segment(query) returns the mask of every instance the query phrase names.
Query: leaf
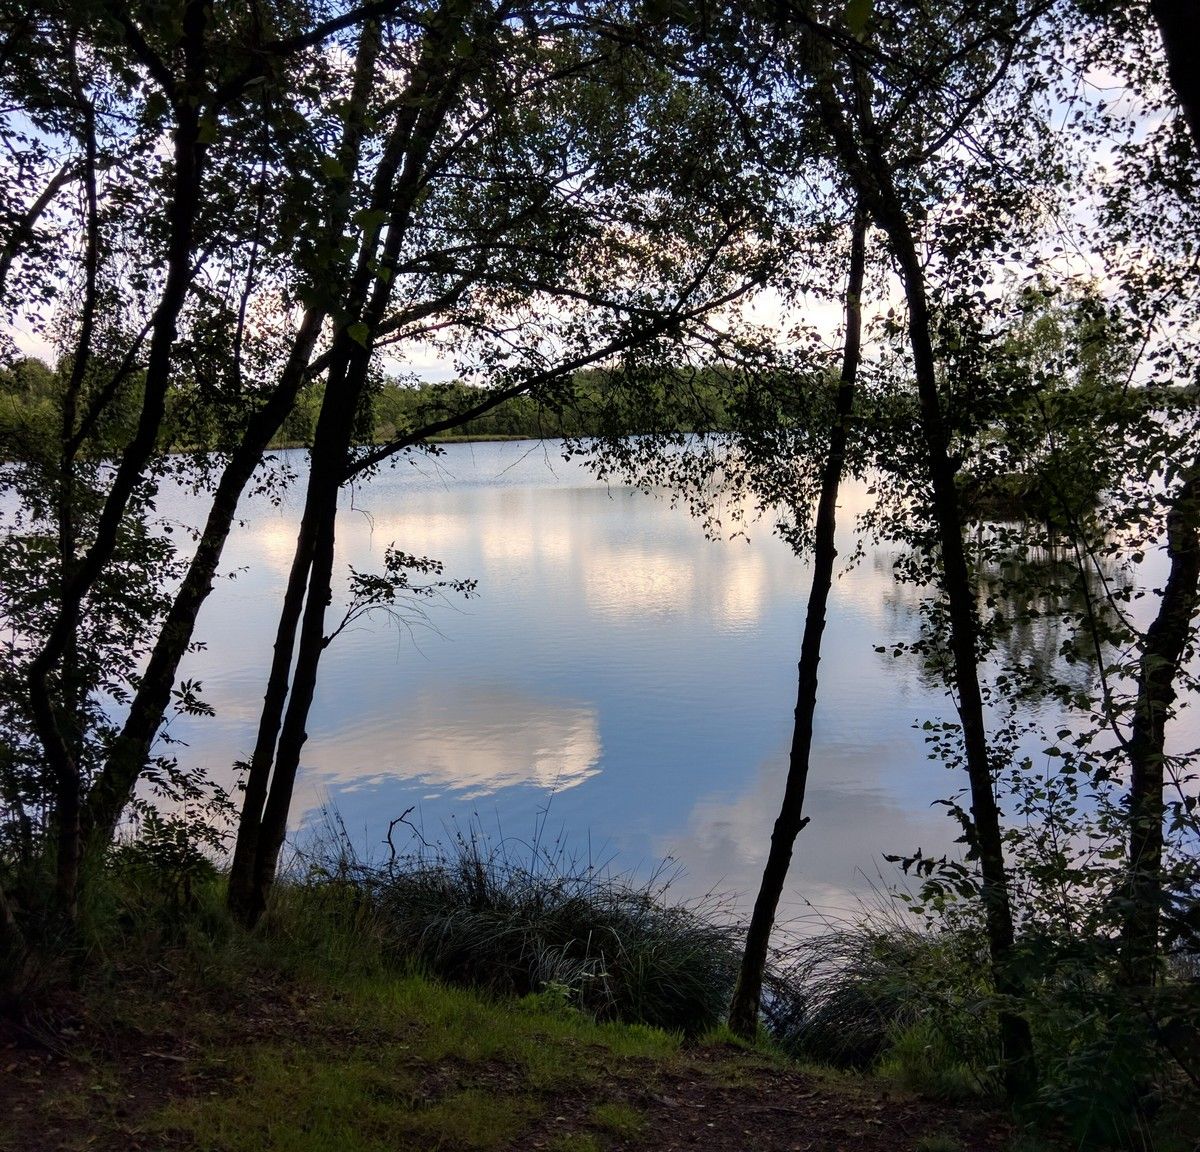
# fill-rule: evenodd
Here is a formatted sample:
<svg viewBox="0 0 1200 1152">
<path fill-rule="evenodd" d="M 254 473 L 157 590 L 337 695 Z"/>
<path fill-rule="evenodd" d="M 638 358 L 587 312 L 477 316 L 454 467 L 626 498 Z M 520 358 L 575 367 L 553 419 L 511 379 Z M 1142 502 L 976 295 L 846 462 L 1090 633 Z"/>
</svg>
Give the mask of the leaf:
<svg viewBox="0 0 1200 1152">
<path fill-rule="evenodd" d="M 361 320 L 351 325 L 346 328 L 346 335 L 357 344 L 364 348 L 369 348 L 370 327 Z"/>
<path fill-rule="evenodd" d="M 388 218 L 388 213 L 384 210 L 376 208 L 364 208 L 354 214 L 353 219 L 356 225 L 364 231 L 372 231 L 383 226 Z"/>
<path fill-rule="evenodd" d="M 169 107 L 165 95 L 155 89 L 147 95 L 143 110 L 143 114 L 147 122 L 157 123 L 167 114 Z"/>
<path fill-rule="evenodd" d="M 337 159 L 331 156 L 322 156 L 319 163 L 320 169 L 325 176 L 332 179 L 340 179 L 345 178 L 346 174 L 344 168 Z"/>
<path fill-rule="evenodd" d="M 845 12 L 845 21 L 849 29 L 856 37 L 862 35 L 870 18 L 873 8 L 873 0 L 848 0 Z"/>
</svg>

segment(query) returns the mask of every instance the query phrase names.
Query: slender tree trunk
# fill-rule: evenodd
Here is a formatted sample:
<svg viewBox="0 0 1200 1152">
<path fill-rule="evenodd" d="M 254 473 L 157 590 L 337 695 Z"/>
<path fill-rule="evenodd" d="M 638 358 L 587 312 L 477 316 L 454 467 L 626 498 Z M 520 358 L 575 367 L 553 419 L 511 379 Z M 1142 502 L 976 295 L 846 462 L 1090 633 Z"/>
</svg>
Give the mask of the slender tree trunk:
<svg viewBox="0 0 1200 1152">
<path fill-rule="evenodd" d="M 1004 1004 L 999 1014 L 1003 1071 L 1007 1096 L 1015 1103 L 1030 1103 L 1036 1094 L 1037 1074 L 1029 1023 L 1013 1006 L 1023 991 L 1012 964 L 1015 935 L 999 815 L 995 797 L 978 672 L 978 625 L 975 594 L 964 550 L 962 521 L 940 398 L 924 271 L 911 227 L 877 136 L 866 81 L 852 65 L 855 123 L 852 127 L 827 75 L 818 77 L 817 94 L 824 123 L 861 200 L 886 236 L 900 269 L 908 311 L 908 337 L 913 358 L 942 570 L 942 589 L 947 598 L 954 677 L 971 800 L 971 821 L 967 833 L 980 864 L 986 930 L 994 982 Z"/>
<path fill-rule="evenodd" d="M 264 912 L 286 834 L 288 817 L 302 749 L 307 739 L 306 725 L 316 687 L 320 657 L 327 643 L 324 633 L 325 611 L 331 597 L 332 570 L 335 552 L 336 500 L 340 484 L 335 481 L 331 502 L 321 513 L 310 572 L 304 617 L 286 715 L 281 730 L 269 796 L 263 812 L 254 867 L 250 914 L 254 920 Z"/>
<path fill-rule="evenodd" d="M 113 554 L 130 499 L 154 451 L 164 414 L 176 325 L 192 279 L 191 259 L 205 149 L 201 138 L 199 97 L 205 72 L 204 37 L 209 9 L 208 0 L 188 0 L 183 15 L 183 45 L 186 95 L 175 103 L 176 118 L 165 283 L 156 312 L 147 364 L 144 397 L 138 425 L 117 466 L 90 548 L 74 565 L 43 646 L 30 663 L 28 674 L 30 706 L 35 730 L 56 783 L 56 818 L 59 828 L 58 890 L 65 912 L 73 918 L 79 879 L 82 785 L 78 765 L 55 703 L 52 676 L 73 644 L 82 605 Z"/>
<path fill-rule="evenodd" d="M 1194 143 L 1200 152 L 1200 7 L 1195 0 L 1151 0 L 1150 9 L 1159 30 L 1167 57 L 1168 77 L 1180 103 Z"/>
<path fill-rule="evenodd" d="M 90 365 L 98 302 L 98 279 L 101 244 L 97 184 L 97 148 L 94 105 L 88 97 L 77 66 L 75 38 L 69 47 L 71 87 L 82 122 L 81 131 L 84 147 L 83 173 L 86 210 L 85 283 L 79 330 L 69 375 L 62 397 L 56 503 L 60 584 L 59 593 L 65 616 L 65 636 L 58 672 L 58 717 L 66 754 L 50 757 L 55 776 L 56 862 L 56 891 L 61 906 L 68 919 L 74 921 L 82 846 L 81 827 L 82 780 L 79 772 L 82 696 L 79 672 L 78 635 L 79 603 L 70 596 L 76 565 L 78 530 L 75 516 L 77 496 L 77 452 L 74 445 L 78 403 Z"/>
<path fill-rule="evenodd" d="M 922 429 L 928 454 L 943 573 L 943 588 L 948 601 L 957 706 L 962 729 L 971 801 L 972 839 L 980 864 L 987 936 L 997 992 L 1010 1004 L 1021 996 L 1021 986 L 1013 971 L 1012 956 L 1015 937 L 999 812 L 995 797 L 978 674 L 976 599 L 964 551 L 962 523 L 939 397 L 923 271 L 911 230 L 892 198 L 880 220 L 902 268 L 909 315 L 909 334 L 918 384 Z M 1037 1078 L 1029 1021 L 1008 1005 L 999 1012 L 1003 1067 L 1007 1096 L 1016 1103 L 1031 1102 L 1036 1092 Z"/>
<path fill-rule="evenodd" d="M 230 909 L 246 924 L 253 924 L 265 908 L 265 889 L 260 882 L 264 815 L 271 787 L 272 771 L 289 696 L 293 659 L 302 618 L 309 619 L 313 610 L 306 611 L 306 591 L 311 594 L 312 575 L 324 528 L 332 542 L 336 501 L 344 470 L 345 450 L 336 448 L 344 440 L 347 447 L 353 427 L 353 406 L 347 411 L 347 396 L 336 400 L 330 393 L 339 392 L 341 352 L 340 346 L 315 431 L 304 509 L 279 620 L 268 682 L 245 786 L 227 897 Z M 345 344 L 345 335 L 339 334 L 339 345 Z"/>
<path fill-rule="evenodd" d="M 348 473 L 347 461 L 356 413 L 367 386 L 373 334 L 385 315 L 394 287 L 394 274 L 411 215 L 424 179 L 426 162 L 436 134 L 447 116 L 457 77 L 450 65 L 466 8 L 457 0 L 449 0 L 441 10 L 445 21 L 430 29 L 408 95 L 406 108 L 389 139 L 373 185 L 372 207 L 387 210 L 387 236 L 379 252 L 382 223 L 362 237 L 358 266 L 347 290 L 343 326 L 337 334 L 314 442 L 306 501 L 279 625 L 271 669 L 246 786 L 229 883 L 228 904 L 246 924 L 254 924 L 265 909 L 283 839 L 320 658 L 325 645 L 323 622 L 330 595 L 338 492 Z M 367 336 L 349 336 L 355 317 L 360 317 Z M 296 646 L 297 628 L 301 631 L 299 651 Z M 293 654 L 296 662 L 289 688 Z"/>
<path fill-rule="evenodd" d="M 823 473 L 815 526 L 812 576 L 798 670 L 798 684 L 794 726 L 784 797 L 773 830 L 767 862 L 750 921 L 739 974 L 729 1013 L 729 1026 L 736 1035 L 751 1040 L 757 1030 L 763 978 L 771 933 L 796 839 L 807 822 L 802 812 L 809 770 L 821 646 L 836 555 L 835 537 L 837 499 L 844 465 L 861 345 L 861 300 L 865 271 L 866 215 L 859 210 L 854 218 L 845 306 L 846 326 L 843 360 L 828 454 Z"/>
<path fill-rule="evenodd" d="M 199 611 L 211 590 L 223 548 L 233 524 L 240 498 L 273 435 L 278 431 L 304 381 L 305 371 L 325 317 L 322 309 L 311 309 L 304 317 L 280 383 L 264 406 L 254 416 L 218 481 L 205 526 L 186 574 L 164 622 L 117 741 L 89 795 L 84 815 L 84 837 L 97 847 L 110 842 L 121 815 L 144 768 L 170 698 L 179 665 L 190 644 Z"/>
<path fill-rule="evenodd" d="M 1176 694 L 1175 685 L 1192 620 L 1200 608 L 1200 459 L 1194 461 L 1168 516 L 1167 552 L 1172 563 L 1156 617 L 1146 634 L 1131 734 L 1126 750 L 1130 765 L 1128 877 L 1121 946 L 1123 979 L 1132 986 L 1150 988 L 1155 980 L 1162 896 L 1161 881 L 1163 847 L 1165 723 Z M 1196 151 L 1200 154 L 1200 6 L 1192 0 L 1151 0 L 1150 9 L 1161 36 L 1167 60 L 1168 77 L 1185 117 Z"/>
<path fill-rule="evenodd" d="M 316 539 L 310 475 L 309 498 L 306 502 L 280 615 L 266 690 L 258 724 L 255 746 L 248 767 L 233 857 L 231 861 L 227 899 L 230 910 L 247 924 L 252 924 L 261 912 L 253 897 L 257 858 L 259 851 L 262 815 L 268 794 L 272 765 L 287 698 L 296 634 L 304 606 L 305 592 Z"/>
<path fill-rule="evenodd" d="M 23 939 L 4 889 L 0 885 L 0 956 L 5 955 L 7 949 L 12 949 L 23 945 Z"/>
<path fill-rule="evenodd" d="M 278 384 L 265 404 L 252 416 L 217 485 L 206 523 L 186 575 L 164 622 L 118 740 L 90 794 L 84 816 L 84 833 L 90 843 L 108 844 L 145 764 L 169 701 L 178 666 L 191 641 L 198 613 L 212 588 L 214 577 L 243 492 L 269 443 L 288 414 L 303 383 L 328 310 L 322 304 L 306 310 Z M 373 84 L 380 45 L 379 23 L 367 20 L 360 34 L 354 76 L 337 163 L 343 175 L 331 188 L 328 228 L 335 235 L 345 227 L 351 206 L 350 179 L 357 170 L 366 119 L 366 109 Z"/>
<path fill-rule="evenodd" d="M 1146 633 L 1131 733 L 1126 749 L 1131 768 L 1129 800 L 1129 850 L 1126 904 L 1121 943 L 1123 977 L 1130 986 L 1152 988 L 1156 978 L 1159 923 L 1161 913 L 1165 767 L 1165 724 L 1177 694 L 1175 686 L 1194 618 L 1200 605 L 1200 459 L 1194 462 L 1168 516 L 1167 550 L 1171 563 L 1157 614 Z"/>
<path fill-rule="evenodd" d="M 13 999 L 19 1000 L 22 989 L 26 951 L 26 941 L 2 885 L 0 885 L 0 1015 L 4 1015 L 11 1008 Z"/>
</svg>

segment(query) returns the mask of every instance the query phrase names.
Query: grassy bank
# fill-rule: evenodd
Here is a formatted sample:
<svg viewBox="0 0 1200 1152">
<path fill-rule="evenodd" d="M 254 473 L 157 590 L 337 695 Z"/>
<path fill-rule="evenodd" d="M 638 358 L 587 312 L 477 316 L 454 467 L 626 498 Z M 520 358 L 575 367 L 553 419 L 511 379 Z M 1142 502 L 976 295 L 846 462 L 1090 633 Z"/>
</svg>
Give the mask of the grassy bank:
<svg viewBox="0 0 1200 1152">
<path fill-rule="evenodd" d="M 215 1152 L 394 1152 L 398 1149 L 553 1149 L 559 1152 L 602 1152 L 615 1149 L 852 1147 L 863 1150 L 1010 1149 L 1012 1132 L 995 1113 L 913 1099 L 880 1082 L 801 1067 L 768 1048 L 749 1050 L 729 1043 L 718 1029 L 691 1037 L 642 1024 L 595 1020 L 554 984 L 527 996 L 504 996 L 431 978 L 392 954 L 374 913 L 348 889 L 325 884 L 288 886 L 256 933 L 243 933 L 223 917 L 218 883 L 196 893 L 191 908 L 128 915 L 124 939 L 112 939 L 51 996 L 41 996 L 19 1025 L 8 1024 L 0 1062 L 0 1148 L 9 1149 L 200 1149 Z"/>
<path fill-rule="evenodd" d="M 1150 1084 L 1147 1071 L 1112 1064 L 1103 985 L 1091 977 L 1078 1010 L 1044 982 L 1039 1051 L 1076 1068 L 1044 1064 L 1049 1094 L 1036 1140 L 1013 1129 L 996 1102 L 995 1006 L 971 931 L 928 935 L 884 918 L 799 944 L 770 974 L 767 1027 L 757 1048 L 731 1043 L 720 1023 L 735 971 L 741 931 L 716 907 L 675 904 L 664 882 L 637 883 L 555 857 L 516 858 L 478 838 L 378 864 L 359 860 L 337 830 L 301 859 L 254 932 L 237 927 L 223 911 L 223 880 L 208 865 L 187 864 L 188 882 L 142 853 L 119 852 L 91 898 L 75 941 L 46 935 L 9 978 L 24 984 L 14 1012 L 0 1029 L 0 1149 L 192 1149 L 231 1152 L 415 1149 L 702 1149 L 1027 1150 L 1085 1145 L 1189 1150 L 1196 1132 L 1184 1098 L 1161 1094 L 1154 1111 L 1121 1105 L 1121 1092 Z"/>
</svg>

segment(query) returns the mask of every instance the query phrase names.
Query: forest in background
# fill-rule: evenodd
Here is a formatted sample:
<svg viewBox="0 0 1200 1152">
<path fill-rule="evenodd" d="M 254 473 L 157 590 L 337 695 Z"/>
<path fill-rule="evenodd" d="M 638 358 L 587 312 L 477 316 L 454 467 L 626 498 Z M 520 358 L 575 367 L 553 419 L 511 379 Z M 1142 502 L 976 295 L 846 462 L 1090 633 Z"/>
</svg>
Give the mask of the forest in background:
<svg viewBox="0 0 1200 1152">
<path fill-rule="evenodd" d="M 536 396 L 521 395 L 432 439 L 532 439 L 615 436 L 658 432 L 664 430 L 640 419 L 640 410 L 626 400 L 619 385 L 595 370 L 581 373 L 571 382 L 569 406 L 549 407 Z M 406 431 L 473 407 L 487 398 L 487 386 L 458 381 L 404 383 L 385 378 L 377 387 L 359 421 L 357 442 L 384 444 Z M 69 363 L 53 369 L 37 358 L 23 358 L 0 369 L 0 444 L 20 443 L 36 433 L 52 438 L 60 418 L 58 405 L 64 373 L 69 376 Z M 690 433 L 728 431 L 732 425 L 724 407 L 727 390 L 716 371 L 701 369 L 692 375 L 693 410 L 674 413 L 679 423 L 669 431 Z M 161 436 L 163 444 L 187 452 L 214 448 L 216 430 L 198 430 L 187 412 L 197 402 L 193 391 L 177 384 L 170 393 Z M 325 391 L 319 379 L 303 388 L 268 447 L 306 447 L 311 444 Z M 119 451 L 137 417 L 136 395 L 123 412 L 114 411 L 103 445 L 107 452 Z M 174 430 L 186 427 L 188 440 L 181 440 Z"/>
<path fill-rule="evenodd" d="M 322 654 L 336 633 L 337 495 L 345 484 L 448 435 L 561 435 L 601 473 L 673 491 L 715 532 L 715 507 L 764 509 L 813 571 L 798 674 L 795 734 L 757 901 L 727 990 L 731 1032 L 750 1040 L 789 1003 L 771 968 L 771 929 L 803 815 L 840 482 L 868 478 L 877 500 L 856 528 L 901 547 L 894 577 L 921 592 L 921 636 L 879 646 L 919 662 L 952 693 L 958 720 L 928 725 L 930 753 L 962 774 L 946 809 L 961 831 L 961 856 L 896 860 L 921 885 L 913 914 L 987 977 L 929 1005 L 905 1033 L 944 1047 L 1019 1110 L 1074 1108 L 1087 1138 L 1132 1142 L 1149 1129 L 1148 1098 L 1176 1098 L 1196 1085 L 1199 818 L 1194 751 L 1171 743 L 1171 719 L 1194 698 L 1200 550 L 1197 277 L 1200 16 L 1179 0 L 1130 5 L 1039 0 L 933 6 L 918 0 L 711 5 L 378 0 L 358 7 L 297 0 L 253 4 L 78 2 L 54 11 L 1 0 L 0 298 L 6 319 L 0 452 L 9 507 L 0 554 L 0 978 L 19 1004 L 44 956 L 86 957 L 118 859 L 134 856 L 177 872 L 217 859 L 230 921 L 252 932 L 270 909 Z M 258 723 L 247 735 L 239 794 L 228 797 L 161 736 L 172 712 L 206 713 L 202 686 L 177 678 L 244 492 L 282 483 L 269 448 L 298 441 L 310 447 L 302 516 Z M 397 542 L 378 573 L 353 573 L 348 612 L 470 588 Z M 163 477 L 178 476 L 211 498 L 189 540 L 158 531 L 155 500 Z M 432 345 L 460 377 L 445 386 L 387 381 L 384 367 Z M 1049 620 L 1064 634 L 1058 666 L 1024 660 L 1009 638 Z M 782 1028 L 803 1031 L 835 976 L 799 966 L 809 983 Z M 358 873 L 364 897 L 388 908 L 403 878 Z M 1071 721 L 1041 733 L 1037 704 L 1051 699 Z M 23 354 L 32 338 L 56 349 L 53 370 Z M 595 956 L 564 985 L 580 1004 Z M 1166 562 L 1162 582 L 1139 578 L 1152 553 Z M 1049 771 L 1019 751 L 1039 740 Z"/>
</svg>

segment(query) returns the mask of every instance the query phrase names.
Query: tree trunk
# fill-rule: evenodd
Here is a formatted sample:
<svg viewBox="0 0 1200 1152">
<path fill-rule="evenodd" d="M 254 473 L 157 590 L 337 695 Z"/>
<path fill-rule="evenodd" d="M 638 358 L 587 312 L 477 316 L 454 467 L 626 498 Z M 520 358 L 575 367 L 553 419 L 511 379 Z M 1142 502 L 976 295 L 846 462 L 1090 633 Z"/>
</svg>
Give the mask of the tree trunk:
<svg viewBox="0 0 1200 1152">
<path fill-rule="evenodd" d="M 198 613 L 208 595 L 242 494 L 269 443 L 288 414 L 303 383 L 328 310 L 322 304 L 306 310 L 278 384 L 264 405 L 252 416 L 216 487 L 206 524 L 186 574 L 163 625 L 118 740 L 90 794 L 84 816 L 84 836 L 98 847 L 110 842 L 120 815 L 131 797 L 165 713 L 180 661 L 191 641 Z M 378 22 L 366 21 L 360 34 L 353 86 L 347 106 L 338 160 L 342 175 L 330 188 L 329 231 L 336 234 L 344 228 L 350 210 L 349 183 L 358 166 L 368 101 L 374 80 L 380 42 Z"/>
<path fill-rule="evenodd" d="M 729 1026 L 735 1035 L 751 1040 L 757 1032 L 762 984 L 772 928 L 791 860 L 794 842 L 807 822 L 802 813 L 809 768 L 821 646 L 836 555 L 835 539 L 837 498 L 843 470 L 861 346 L 861 299 L 865 270 L 866 215 L 859 210 L 854 218 L 845 308 L 846 328 L 843 360 L 828 454 L 823 473 L 815 527 L 812 577 L 799 663 L 795 722 L 784 795 L 771 839 L 768 857 L 748 929 L 739 975 L 729 1011 Z"/>
<path fill-rule="evenodd" d="M 909 314 L 909 335 L 914 357 L 920 404 L 922 429 L 928 453 L 943 573 L 943 588 L 948 600 L 957 707 L 962 729 L 971 801 L 972 839 L 980 864 L 986 929 L 996 991 L 1010 1004 L 1020 996 L 1021 986 L 1011 967 L 1015 937 L 998 807 L 995 798 L 978 675 L 976 599 L 964 552 L 961 517 L 938 392 L 930 322 L 920 259 L 907 221 L 893 198 L 881 221 L 901 265 Z M 1004 1079 L 1009 1100 L 1028 1104 L 1036 1094 L 1037 1080 L 1029 1021 L 1008 1006 L 999 1011 Z"/>
<path fill-rule="evenodd" d="M 380 253 L 381 222 L 362 237 L 357 268 L 346 293 L 342 327 L 337 334 L 314 442 L 306 500 L 276 640 L 275 650 L 243 803 L 228 890 L 229 907 L 245 924 L 253 925 L 265 909 L 283 839 L 320 658 L 325 645 L 323 622 L 330 595 L 338 492 L 348 473 L 347 463 L 356 412 L 367 387 L 372 336 L 385 314 L 393 292 L 395 270 L 413 209 L 425 177 L 425 165 L 436 134 L 446 118 L 457 78 L 450 65 L 466 8 L 453 0 L 441 9 L 445 21 L 430 28 L 406 100 L 406 107 L 388 141 L 372 189 L 372 208 L 387 210 L 387 235 Z M 349 336 L 357 316 L 367 336 Z M 294 652 L 297 662 L 290 687 L 288 682 Z M 299 652 L 295 650 L 297 627 L 301 629 Z"/>
<path fill-rule="evenodd" d="M 1125 748 L 1131 767 L 1129 800 L 1129 849 L 1126 903 L 1121 944 L 1123 979 L 1133 987 L 1152 988 L 1156 978 L 1159 923 L 1161 913 L 1165 767 L 1165 724 L 1177 694 L 1175 687 L 1194 618 L 1200 605 L 1200 460 L 1196 460 L 1170 510 L 1167 523 L 1167 551 L 1172 563 L 1157 614 L 1147 631 L 1140 666 L 1137 697 L 1130 738 Z"/>
<path fill-rule="evenodd" d="M 0 885 L 0 1016 L 6 1015 L 19 1002 L 23 989 L 26 961 L 26 942 L 2 885 Z"/>
<path fill-rule="evenodd" d="M 313 491 L 310 477 L 309 493 L 302 519 L 279 620 L 270 671 L 254 747 L 245 782 L 241 813 L 230 871 L 227 898 L 230 910 L 247 924 L 253 923 L 262 910 L 254 908 L 253 891 L 262 815 L 268 792 L 276 745 L 286 703 L 297 628 L 303 611 L 305 592 L 315 543 L 314 514 L 310 509 Z"/>
<path fill-rule="evenodd" d="M 305 315 L 280 383 L 264 406 L 254 416 L 218 481 L 206 523 L 186 574 L 164 622 L 117 741 L 89 795 L 84 815 L 84 835 L 90 846 L 101 847 L 109 843 L 143 769 L 166 710 L 179 664 L 191 641 L 199 611 L 210 592 L 223 549 L 233 523 L 240 498 L 273 435 L 277 432 L 305 378 L 305 371 L 326 313 L 314 308 Z"/>
<path fill-rule="evenodd" d="M 1200 7 L 1195 0 L 1151 0 L 1150 9 L 1161 35 L 1167 59 L 1169 80 L 1178 98 L 1196 148 L 1200 153 Z"/>
<path fill-rule="evenodd" d="M 254 924 L 265 909 L 266 887 L 260 881 L 260 856 L 264 850 L 263 824 L 289 691 L 297 631 L 303 617 L 306 627 L 314 612 L 310 601 L 306 610 L 306 588 L 311 598 L 314 569 L 324 532 L 332 544 L 337 495 L 344 470 L 345 456 L 353 426 L 353 408 L 347 411 L 348 400 L 337 387 L 341 372 L 332 371 L 315 434 L 305 503 L 279 621 L 268 683 L 246 782 L 228 888 L 228 906 L 245 924 Z M 319 610 L 322 618 L 329 594 L 327 578 Z"/>
<path fill-rule="evenodd" d="M 1022 991 L 1011 961 L 1015 936 L 998 809 L 994 792 L 978 672 L 976 599 L 964 551 L 962 521 L 940 398 L 924 272 L 911 227 L 894 183 L 891 165 L 880 149 L 864 79 L 853 67 L 855 127 L 851 126 L 827 75 L 818 77 L 817 94 L 824 123 L 861 201 L 887 237 L 900 269 L 908 311 L 908 334 L 914 365 L 942 570 L 942 590 L 947 597 L 954 676 L 971 799 L 970 846 L 979 859 L 987 938 L 995 986 L 1004 1004 L 999 1014 L 1003 1072 L 1008 1099 L 1016 1103 L 1030 1103 L 1036 1094 L 1037 1076 L 1029 1022 L 1011 1007 Z"/>
<path fill-rule="evenodd" d="M 65 585 L 60 605 L 40 651 L 33 657 L 27 674 L 32 720 L 56 786 L 56 819 L 58 826 L 58 892 L 65 912 L 73 919 L 78 886 L 81 846 L 82 779 L 54 699 L 52 675 L 75 641 L 78 616 L 85 600 L 115 550 L 127 505 L 153 454 L 164 414 L 176 325 L 193 277 L 192 262 L 193 240 L 206 147 L 201 137 L 198 97 L 205 76 L 204 37 L 209 11 L 209 0 L 188 0 L 183 15 L 183 45 L 185 80 L 190 96 L 177 102 L 165 282 L 155 315 L 145 377 L 143 404 L 135 433 L 121 456 L 96 527 L 92 545 L 75 565 Z"/>
<path fill-rule="evenodd" d="M 1167 549 L 1171 564 L 1158 612 L 1146 634 L 1131 734 L 1126 750 L 1130 765 L 1128 877 L 1121 946 L 1122 977 L 1131 986 L 1149 988 L 1155 981 L 1162 894 L 1161 877 L 1163 847 L 1165 722 L 1176 695 L 1175 684 L 1191 624 L 1200 606 L 1200 462 L 1195 460 L 1169 513 Z M 1200 148 L 1200 8 L 1193 0 L 1151 0 L 1150 7 L 1164 46 L 1169 80 L 1185 117 L 1197 154 Z"/>
<path fill-rule="evenodd" d="M 270 790 L 260 826 L 249 912 L 253 920 L 264 912 L 286 834 L 288 817 L 303 746 L 307 739 L 306 725 L 316 687 L 320 657 L 327 643 L 324 633 L 325 611 L 331 597 L 332 572 L 335 550 L 336 504 L 339 482 L 334 482 L 330 504 L 321 513 L 310 572 L 304 617 L 287 710 L 280 735 Z"/>
<path fill-rule="evenodd" d="M 77 451 L 74 447 L 78 402 L 89 368 L 98 301 L 98 279 L 101 244 L 97 187 L 97 150 L 94 106 L 86 95 L 71 46 L 71 87 L 83 121 L 84 165 L 83 171 L 86 208 L 85 287 L 71 370 L 62 398 L 56 502 L 59 566 L 59 593 L 65 614 L 65 637 L 59 662 L 57 726 L 62 735 L 65 753 L 49 757 L 55 775 L 56 889 L 60 907 L 68 920 L 74 922 L 82 847 L 81 826 L 82 780 L 78 768 L 82 730 L 82 696 L 79 672 L 78 633 L 79 603 L 70 596 L 75 571 L 78 531 L 76 520 Z"/>
</svg>

